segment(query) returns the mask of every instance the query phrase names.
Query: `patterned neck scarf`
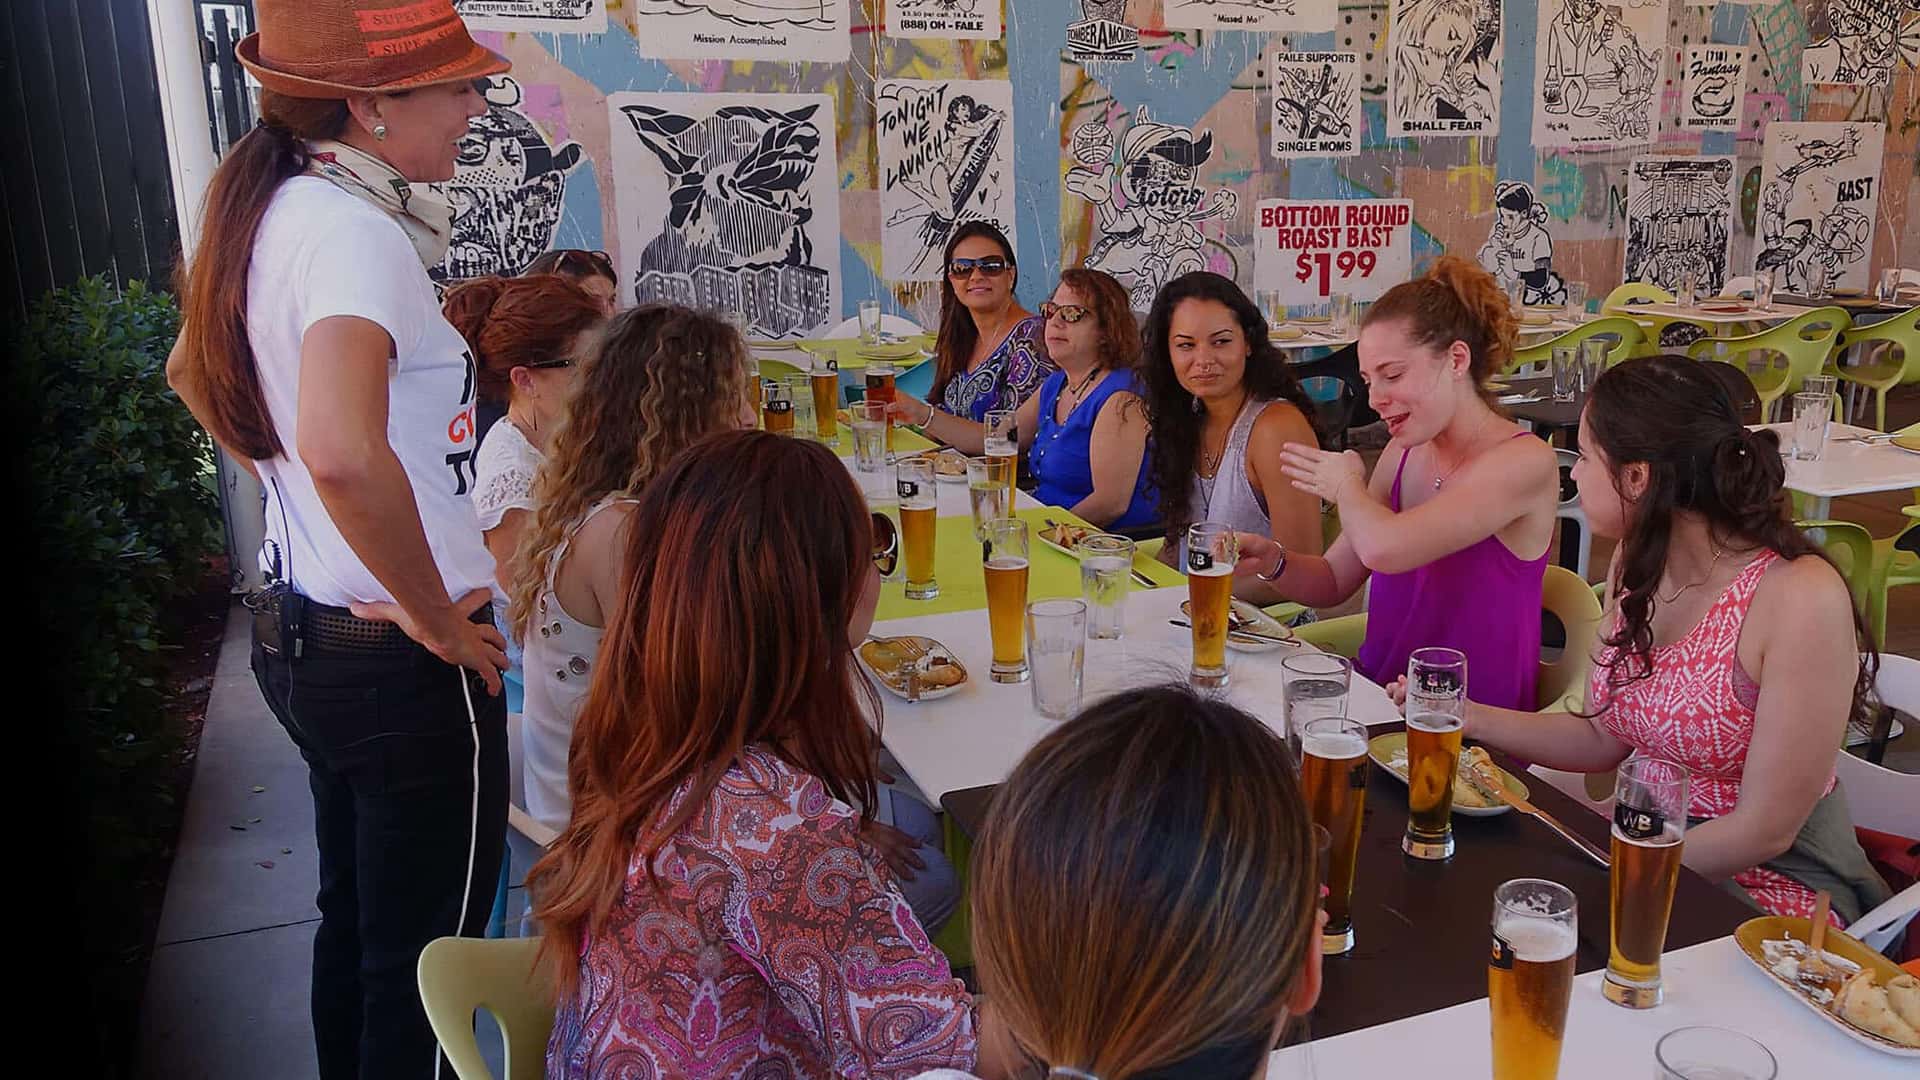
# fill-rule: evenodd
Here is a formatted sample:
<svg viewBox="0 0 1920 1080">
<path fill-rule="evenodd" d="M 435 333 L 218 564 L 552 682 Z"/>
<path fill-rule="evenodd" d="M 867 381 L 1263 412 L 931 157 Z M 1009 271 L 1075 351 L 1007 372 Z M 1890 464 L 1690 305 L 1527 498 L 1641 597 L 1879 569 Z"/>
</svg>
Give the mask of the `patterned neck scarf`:
<svg viewBox="0 0 1920 1080">
<path fill-rule="evenodd" d="M 307 143 L 310 161 L 304 175 L 320 177 L 380 208 L 402 226 L 425 267 L 435 266 L 444 259 L 450 242 L 452 207 L 443 195 L 425 185 L 414 186 L 389 164 L 346 143 L 330 140 L 315 140 Z"/>
</svg>

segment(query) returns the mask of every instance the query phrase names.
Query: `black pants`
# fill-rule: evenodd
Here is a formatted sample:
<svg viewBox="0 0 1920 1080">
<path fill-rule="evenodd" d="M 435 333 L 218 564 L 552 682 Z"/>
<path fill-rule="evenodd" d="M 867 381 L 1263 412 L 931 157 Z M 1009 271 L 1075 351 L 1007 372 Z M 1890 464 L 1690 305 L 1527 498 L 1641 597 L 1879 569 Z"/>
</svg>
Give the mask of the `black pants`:
<svg viewBox="0 0 1920 1080">
<path fill-rule="evenodd" d="M 416 964 L 423 946 L 441 935 L 481 936 L 488 921 L 504 847 L 508 778 L 505 699 L 489 696 L 477 678 L 424 651 L 353 656 L 308 645 L 298 661 L 269 654 L 256 641 L 251 664 L 266 700 L 309 764 L 318 843 L 320 924 L 314 942 L 311 1008 L 321 1078 L 333 1080 L 434 1077 L 440 1058 L 417 991 Z"/>
</svg>

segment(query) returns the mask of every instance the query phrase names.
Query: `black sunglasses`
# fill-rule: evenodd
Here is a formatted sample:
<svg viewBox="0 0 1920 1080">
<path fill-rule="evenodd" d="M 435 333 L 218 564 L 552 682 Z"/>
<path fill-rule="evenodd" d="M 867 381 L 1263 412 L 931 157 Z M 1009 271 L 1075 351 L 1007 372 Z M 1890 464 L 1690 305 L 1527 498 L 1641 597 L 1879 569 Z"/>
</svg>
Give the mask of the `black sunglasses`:
<svg viewBox="0 0 1920 1080">
<path fill-rule="evenodd" d="M 617 278 L 610 256 L 603 250 L 565 249 L 558 252 L 555 267 L 556 271 L 583 271 Z"/>
<path fill-rule="evenodd" d="M 1043 319 L 1050 320 L 1057 315 L 1067 324 L 1075 324 L 1087 317 L 1092 312 L 1088 308 L 1078 305 L 1061 305 L 1050 301 L 1041 303 L 1039 311 Z"/>
<path fill-rule="evenodd" d="M 884 578 L 893 574 L 897 565 L 899 549 L 898 535 L 892 520 L 883 513 L 871 512 L 872 541 L 871 560 Z"/>
<path fill-rule="evenodd" d="M 1006 272 L 1010 265 L 1005 258 L 994 256 L 981 258 L 954 258 L 949 261 L 947 270 L 949 277 L 959 279 L 968 278 L 975 269 L 989 277 L 996 277 Z"/>
</svg>

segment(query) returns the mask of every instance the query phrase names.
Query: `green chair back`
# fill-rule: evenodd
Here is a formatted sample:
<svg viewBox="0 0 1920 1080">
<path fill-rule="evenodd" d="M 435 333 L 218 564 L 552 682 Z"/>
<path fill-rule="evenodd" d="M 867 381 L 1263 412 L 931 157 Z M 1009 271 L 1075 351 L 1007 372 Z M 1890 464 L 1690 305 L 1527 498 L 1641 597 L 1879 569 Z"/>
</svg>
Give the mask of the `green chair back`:
<svg viewBox="0 0 1920 1080">
<path fill-rule="evenodd" d="M 484 1009 L 493 1015 L 504 1037 L 506 1080 L 540 1080 L 545 1074 L 545 1053 L 553 1022 L 553 988 L 535 962 L 541 938 L 486 939 L 442 937 L 426 945 L 416 966 L 419 992 L 433 1032 L 459 1080 L 496 1080 L 482 1057 L 474 1033 L 474 1011 Z"/>
<path fill-rule="evenodd" d="M 1606 366 L 1610 367 L 1629 357 L 1647 339 L 1642 329 L 1633 319 L 1622 316 L 1611 316 L 1593 320 L 1539 344 L 1516 350 L 1506 371 L 1510 373 L 1522 367 L 1549 362 L 1554 348 L 1570 346 L 1578 348 L 1581 343 L 1591 338 L 1613 339 L 1614 343 L 1606 353 Z"/>
<path fill-rule="evenodd" d="M 1610 291 L 1601 305 L 1601 312 L 1610 313 L 1614 308 L 1624 306 L 1637 301 L 1645 301 L 1661 303 L 1672 303 L 1675 298 L 1673 294 L 1654 284 L 1638 282 L 1626 282 Z"/>
<path fill-rule="evenodd" d="M 1349 658 L 1355 657 L 1365 638 L 1367 613 L 1361 612 L 1318 621 L 1295 628 L 1293 633 L 1301 640 L 1326 652 Z"/>
<path fill-rule="evenodd" d="M 1693 321 L 1670 316 L 1649 314 L 1635 309 L 1635 305 L 1641 302 L 1674 303 L 1674 294 L 1656 285 L 1639 282 L 1627 282 L 1611 291 L 1602 303 L 1601 314 L 1629 317 L 1643 327 L 1643 339 L 1639 344 L 1631 348 L 1628 355 L 1637 357 L 1656 355 L 1662 352 L 1661 340 L 1664 332 L 1671 326 L 1678 325 L 1693 327 L 1703 336 L 1711 336 L 1711 329 Z"/>
<path fill-rule="evenodd" d="M 771 357 L 761 356 L 756 358 L 760 377 L 766 379 L 780 380 L 790 375 L 804 374 L 806 370 L 790 362 Z"/>
<path fill-rule="evenodd" d="M 1917 306 L 1893 318 L 1867 325 L 1849 328 L 1841 333 L 1833 357 L 1835 363 L 1831 373 L 1849 382 L 1873 389 L 1876 397 L 1875 429 L 1885 431 L 1887 394 L 1893 387 L 1920 380 L 1920 310 Z M 1837 363 L 1845 353 L 1859 348 L 1855 364 L 1846 367 Z"/>
<path fill-rule="evenodd" d="M 1763 420 L 1771 420 L 1775 402 L 1800 388 L 1805 378 L 1822 372 L 1842 331 L 1850 325 L 1850 316 L 1842 309 L 1830 306 L 1811 310 L 1784 323 L 1756 334 L 1727 338 L 1709 338 L 1698 341 L 1688 348 L 1688 355 L 1696 359 L 1719 360 L 1745 369 L 1761 402 Z M 1758 353 L 1765 366 L 1756 371 L 1750 358 Z"/>
</svg>

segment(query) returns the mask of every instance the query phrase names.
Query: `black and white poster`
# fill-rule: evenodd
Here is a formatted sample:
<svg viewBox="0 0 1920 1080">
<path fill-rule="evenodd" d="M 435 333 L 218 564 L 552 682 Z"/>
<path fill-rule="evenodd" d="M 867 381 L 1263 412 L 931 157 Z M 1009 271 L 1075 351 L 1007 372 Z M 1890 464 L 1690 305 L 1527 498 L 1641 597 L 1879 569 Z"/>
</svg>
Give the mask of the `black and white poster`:
<svg viewBox="0 0 1920 1080">
<path fill-rule="evenodd" d="M 950 39 L 997 39 L 1001 37 L 1001 0 L 886 0 L 886 31 L 889 36 L 906 38 L 919 37 Z"/>
<path fill-rule="evenodd" d="M 1110 273 L 1129 289 L 1133 308 L 1146 311 L 1159 288 L 1169 279 L 1204 267 L 1202 223 L 1230 218 L 1237 208 L 1237 194 L 1227 187 L 1207 188 L 1198 175 L 1215 151 L 1212 131 L 1157 122 L 1142 105 L 1129 118 L 1123 115 L 1111 126 L 1096 122 L 1083 123 L 1073 134 L 1070 151 L 1072 161 L 1061 182 L 1068 193 L 1092 205 L 1094 238 L 1082 265 Z"/>
<path fill-rule="evenodd" d="M 1388 94 L 1386 111 L 1389 137 L 1424 135 L 1455 136 L 1492 135 L 1499 131 L 1499 102 L 1504 45 L 1501 28 L 1502 0 L 1393 0 L 1387 47 Z"/>
<path fill-rule="evenodd" d="M 1168 28 L 1216 30 L 1327 32 L 1336 29 L 1337 0 L 1164 0 L 1163 19 Z"/>
<path fill-rule="evenodd" d="M 1066 39 L 1068 55 L 1077 63 L 1124 62 L 1132 60 L 1139 46 L 1139 31 L 1125 21 L 1126 0 L 1077 0 L 1081 17 L 1067 26 Z"/>
<path fill-rule="evenodd" d="M 956 224 L 970 220 L 994 221 L 1009 238 L 1014 236 L 1012 90 L 1009 82 L 982 80 L 921 81 L 881 80 L 876 86 L 876 125 L 882 229 L 882 277 L 894 281 L 938 281 L 942 273 L 941 254 Z"/>
<path fill-rule="evenodd" d="M 1729 258 L 1736 203 L 1737 173 L 1735 159 L 1725 156 L 1651 156 L 1636 158 L 1629 167 L 1626 214 L 1628 232 L 1623 281 L 1655 284 L 1672 292 L 1687 275 L 1693 275 L 1698 296 L 1718 295 L 1729 277 Z"/>
<path fill-rule="evenodd" d="M 1544 0 L 1539 9 L 1540 29 L 1535 51 L 1537 100 L 1534 112 L 1534 145 L 1541 146 L 1621 145 L 1651 141 L 1667 26 L 1667 4 L 1605 3 L 1600 0 Z"/>
<path fill-rule="evenodd" d="M 725 94 L 657 92 L 609 95 L 621 283 L 635 302 L 662 301 L 745 315 L 754 336 L 793 337 L 819 331 L 839 321 L 841 308 L 839 198 L 832 98 L 824 94 Z"/>
<path fill-rule="evenodd" d="M 446 257 L 428 272 L 436 283 L 443 284 L 489 275 L 517 275 L 550 247 L 561 216 L 568 173 L 582 162 L 583 148 L 571 141 L 556 143 L 541 132 L 520 109 L 524 92 L 511 76 L 499 75 L 487 79 L 488 112 L 469 121 L 469 130 L 459 146 L 454 177 L 441 187 L 453 208 L 451 239 Z"/>
<path fill-rule="evenodd" d="M 627 0 L 632 6 L 636 41 L 642 56 L 659 59 L 727 59 L 845 63 L 851 56 L 848 0 Z"/>
<path fill-rule="evenodd" d="M 606 0 L 455 0 L 454 6 L 470 30 L 482 31 L 599 34 L 607 31 Z"/>
<path fill-rule="evenodd" d="M 1803 82 L 1889 86 L 1902 57 L 1901 17 L 1916 7 L 1910 0 L 1826 0 L 1826 34 L 1816 34 L 1802 54 Z M 1904 43 L 1910 51 L 1920 47 L 1910 42 Z"/>
<path fill-rule="evenodd" d="M 1879 122 L 1773 122 L 1768 125 L 1762 159 L 1762 174 L 1756 222 L 1756 268 L 1775 271 L 1780 291 L 1816 296 L 1821 288 L 1867 290 L 1870 282 L 1869 258 L 1881 176 L 1885 129 Z"/>
<path fill-rule="evenodd" d="M 1744 45 L 1707 44 L 1688 47 L 1685 52 L 1679 129 L 1686 131 L 1734 131 L 1738 129 L 1742 103 L 1746 88 L 1749 52 Z"/>
<path fill-rule="evenodd" d="M 1351 52 L 1280 52 L 1271 58 L 1272 86 L 1271 154 L 1277 159 L 1350 156 L 1358 154 L 1364 127 L 1360 95 L 1362 81 L 1359 54 Z"/>
<path fill-rule="evenodd" d="M 1549 214 L 1529 183 L 1506 179 L 1497 184 L 1494 192 L 1495 218 L 1486 241 L 1478 251 L 1478 261 L 1494 277 L 1504 291 L 1519 283 L 1524 304 L 1559 304 L 1565 301 L 1565 281 L 1554 269 L 1553 241 L 1548 226 Z"/>
</svg>

